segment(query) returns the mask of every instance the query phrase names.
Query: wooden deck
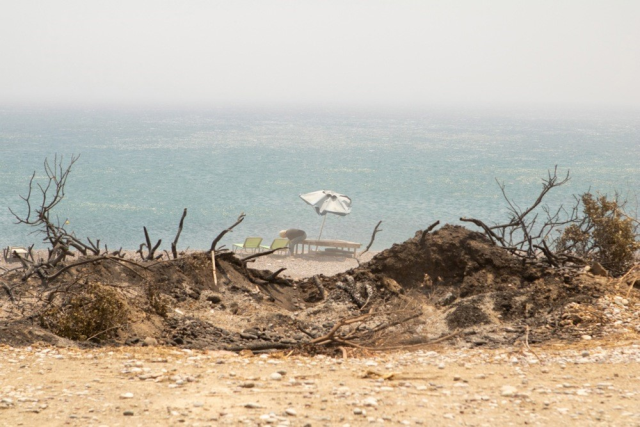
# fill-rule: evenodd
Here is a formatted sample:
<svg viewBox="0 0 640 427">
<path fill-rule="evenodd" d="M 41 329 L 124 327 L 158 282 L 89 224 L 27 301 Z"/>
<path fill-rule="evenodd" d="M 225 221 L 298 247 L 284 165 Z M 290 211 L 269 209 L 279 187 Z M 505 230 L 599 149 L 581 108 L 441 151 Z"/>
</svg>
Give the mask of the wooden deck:
<svg viewBox="0 0 640 427">
<path fill-rule="evenodd" d="M 317 252 L 318 254 L 335 255 L 341 256 L 342 255 L 356 257 L 357 251 L 362 245 L 359 243 L 341 240 L 312 240 L 308 239 L 296 246 L 296 252 L 298 252 L 298 246 L 301 246 L 301 253 L 305 254 L 305 245 L 307 253 Z M 324 250 L 320 251 L 320 248 L 325 248 Z"/>
</svg>

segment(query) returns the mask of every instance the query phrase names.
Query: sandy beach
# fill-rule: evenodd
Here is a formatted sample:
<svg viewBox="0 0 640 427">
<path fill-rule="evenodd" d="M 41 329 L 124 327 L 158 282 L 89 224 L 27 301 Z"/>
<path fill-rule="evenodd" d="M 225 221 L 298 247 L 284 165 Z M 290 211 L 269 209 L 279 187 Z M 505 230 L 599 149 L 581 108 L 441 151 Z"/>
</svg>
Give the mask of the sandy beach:
<svg viewBox="0 0 640 427">
<path fill-rule="evenodd" d="M 281 268 L 287 268 L 281 275 L 297 279 L 311 276 L 321 274 L 328 276 L 334 275 L 348 270 L 358 266 L 358 263 L 365 263 L 375 256 L 378 252 L 368 252 L 355 258 L 347 257 L 315 256 L 317 255 L 309 254 L 290 256 L 284 256 L 274 255 L 257 258 L 250 266 L 251 268 L 264 269 L 275 271 Z"/>
</svg>

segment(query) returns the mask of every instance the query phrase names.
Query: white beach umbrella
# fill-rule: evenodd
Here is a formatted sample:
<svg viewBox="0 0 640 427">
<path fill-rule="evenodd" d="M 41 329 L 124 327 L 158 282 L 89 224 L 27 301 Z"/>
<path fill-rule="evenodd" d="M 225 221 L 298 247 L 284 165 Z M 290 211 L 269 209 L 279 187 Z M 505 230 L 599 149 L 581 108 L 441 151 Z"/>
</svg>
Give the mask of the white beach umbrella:
<svg viewBox="0 0 640 427">
<path fill-rule="evenodd" d="M 323 220 L 318 240 L 320 240 L 326 219 L 326 214 L 329 213 L 335 214 L 341 216 L 347 216 L 351 211 L 351 199 L 347 196 L 328 190 L 317 191 L 300 195 L 300 198 L 315 208 L 317 214 L 323 216 Z"/>
</svg>

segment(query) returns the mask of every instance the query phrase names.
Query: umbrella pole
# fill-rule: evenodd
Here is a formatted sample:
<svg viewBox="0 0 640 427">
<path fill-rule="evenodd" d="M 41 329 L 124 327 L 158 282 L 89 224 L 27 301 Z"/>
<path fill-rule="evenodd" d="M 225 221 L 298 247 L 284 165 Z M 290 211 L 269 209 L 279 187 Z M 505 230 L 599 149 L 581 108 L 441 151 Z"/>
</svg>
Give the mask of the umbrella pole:
<svg viewBox="0 0 640 427">
<path fill-rule="evenodd" d="M 323 221 L 321 227 L 320 233 L 318 239 L 319 240 L 320 240 L 325 223 L 327 214 L 323 215 Z M 318 250 L 318 245 L 316 245 L 316 253 Z"/>
</svg>

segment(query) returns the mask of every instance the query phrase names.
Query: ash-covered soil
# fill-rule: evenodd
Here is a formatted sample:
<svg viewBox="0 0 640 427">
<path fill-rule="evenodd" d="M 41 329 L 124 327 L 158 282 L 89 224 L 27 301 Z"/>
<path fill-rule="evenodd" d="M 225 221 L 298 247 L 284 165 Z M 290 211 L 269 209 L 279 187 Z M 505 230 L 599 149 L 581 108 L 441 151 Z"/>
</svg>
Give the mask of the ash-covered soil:
<svg viewBox="0 0 640 427">
<path fill-rule="evenodd" d="M 382 252 L 347 271 L 330 276 L 289 278 L 285 271 L 276 276 L 272 271 L 252 269 L 252 265 L 227 252 L 216 256 L 216 285 L 210 253 L 189 253 L 177 259 L 142 263 L 104 259 L 71 268 L 44 288 L 37 276 L 23 281 L 19 271 L 4 272 L 0 279 L 5 285 L 0 297 L 0 344 L 21 345 L 43 342 L 61 345 L 164 345 L 198 349 L 241 350 L 289 349 L 303 353 L 324 352 L 339 355 L 345 348 L 368 349 L 411 348 L 436 341 L 443 345 L 496 347 L 559 340 L 624 337 L 634 339 L 640 331 L 639 290 L 625 281 L 598 276 L 576 269 L 554 269 L 541 262 L 528 263 L 491 244 L 483 235 L 459 226 L 447 226 L 423 236 L 419 230 L 415 237 Z M 91 309 L 117 313 L 117 322 L 101 329 L 99 324 L 89 324 L 96 333 L 75 336 L 73 341 L 59 337 L 92 314 Z M 67 308 L 71 303 L 77 309 L 69 319 Z M 93 296 L 84 296 L 88 289 L 97 290 Z M 97 307 L 95 294 L 101 296 Z"/>
</svg>

